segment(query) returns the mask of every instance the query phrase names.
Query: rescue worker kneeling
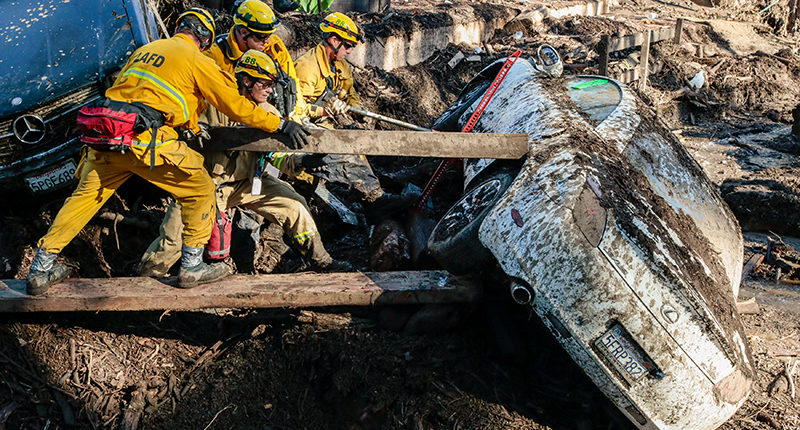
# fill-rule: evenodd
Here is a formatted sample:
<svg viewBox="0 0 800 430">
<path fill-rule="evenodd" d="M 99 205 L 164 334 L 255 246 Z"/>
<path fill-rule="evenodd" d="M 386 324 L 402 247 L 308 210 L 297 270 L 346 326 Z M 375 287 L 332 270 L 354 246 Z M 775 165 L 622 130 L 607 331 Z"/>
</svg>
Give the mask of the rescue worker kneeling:
<svg viewBox="0 0 800 430">
<path fill-rule="evenodd" d="M 311 269 L 323 271 L 353 271 L 349 263 L 332 259 L 325 249 L 314 221 L 304 199 L 289 184 L 263 172 L 269 154 L 246 151 L 209 151 L 205 154 L 205 164 L 216 186 L 217 206 L 220 211 L 237 206 L 247 208 L 280 226 L 295 248 L 309 261 Z M 248 50 L 234 68 L 240 94 L 257 103 L 268 111 L 276 108 L 265 102 L 280 78 L 275 64 L 265 53 L 257 50 Z M 167 212 L 160 228 L 160 237 L 153 241 L 143 256 L 140 266 L 140 274 L 144 276 L 165 276 L 180 255 L 179 240 L 181 225 L 181 206 L 174 201 Z M 210 126 L 233 126 L 237 124 L 212 106 L 199 118 Z M 314 154 L 297 155 L 301 165 L 286 162 L 281 166 L 287 174 L 291 175 L 303 169 L 302 161 L 319 158 Z"/>
<path fill-rule="evenodd" d="M 83 122 L 88 127 L 82 140 L 87 143 L 76 173 L 80 182 L 57 215 L 46 235 L 39 240 L 37 252 L 27 278 L 28 293 L 34 295 L 42 294 L 52 285 L 67 277 L 69 271 L 64 264 L 54 264 L 58 254 L 79 232 L 98 210 L 131 175 L 139 176 L 171 194 L 182 206 L 183 229 L 179 286 L 185 288 L 220 279 L 231 273 L 226 265 L 206 265 L 202 260 L 203 247 L 208 242 L 215 214 L 214 184 L 203 166 L 203 157 L 179 139 L 174 127 L 180 126 L 199 132 L 198 121 L 199 104 L 203 98 L 239 122 L 270 132 L 280 131 L 289 135 L 296 148 L 305 145 L 308 131 L 298 124 L 269 113 L 238 94 L 230 76 L 222 73 L 212 60 L 200 53 L 211 45 L 215 32 L 215 23 L 209 12 L 199 8 L 185 10 L 178 18 L 175 35 L 171 38 L 154 41 L 136 50 L 105 95 L 107 101 L 94 107 L 111 116 L 92 116 L 91 108 L 83 113 Z M 125 121 L 107 123 L 94 119 L 136 119 L 134 127 L 122 129 Z M 140 123 L 152 128 L 143 130 Z M 127 106 L 115 112 L 115 107 Z"/>
</svg>

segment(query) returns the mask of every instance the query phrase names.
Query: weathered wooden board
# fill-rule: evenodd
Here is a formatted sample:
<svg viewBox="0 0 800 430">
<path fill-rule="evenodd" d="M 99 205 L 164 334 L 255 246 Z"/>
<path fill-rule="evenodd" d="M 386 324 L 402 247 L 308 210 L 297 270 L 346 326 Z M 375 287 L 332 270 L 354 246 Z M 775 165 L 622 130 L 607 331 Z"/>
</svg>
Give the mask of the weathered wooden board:
<svg viewBox="0 0 800 430">
<path fill-rule="evenodd" d="M 518 159 L 527 154 L 529 148 L 528 135 L 523 133 L 506 134 L 494 133 L 471 133 L 365 130 L 321 130 L 313 129 L 311 133 L 310 144 L 297 152 L 333 154 L 349 154 L 449 158 L 477 158 Z M 288 141 L 285 135 L 278 133 L 273 134 L 249 127 L 216 127 L 211 130 L 211 141 L 205 144 L 206 148 L 214 150 L 241 150 L 266 152 L 273 151 L 293 151 L 284 144 Z"/>
<path fill-rule="evenodd" d="M 748 260 L 744 266 L 742 273 L 742 281 L 764 260 L 764 255 L 760 254 L 753 254 Z"/>
<path fill-rule="evenodd" d="M 236 275 L 218 282 L 199 286 L 192 289 L 175 288 L 176 278 L 118 278 L 68 279 L 54 286 L 43 296 L 26 296 L 24 280 L 0 280 L 0 312 L 166 310 L 187 310 L 207 308 L 264 308 L 357 305 L 471 302 L 479 298 L 481 290 L 479 284 L 470 278 L 456 277 L 444 271 L 407 271 L 403 272 L 298 273 L 294 274 Z"/>
<path fill-rule="evenodd" d="M 609 53 L 640 46 L 647 41 L 644 32 L 618 37 L 611 37 L 608 48 Z M 654 29 L 644 30 L 649 33 L 650 38 L 649 42 L 653 43 L 668 39 L 673 39 L 675 35 L 675 27 L 662 27 Z"/>
</svg>

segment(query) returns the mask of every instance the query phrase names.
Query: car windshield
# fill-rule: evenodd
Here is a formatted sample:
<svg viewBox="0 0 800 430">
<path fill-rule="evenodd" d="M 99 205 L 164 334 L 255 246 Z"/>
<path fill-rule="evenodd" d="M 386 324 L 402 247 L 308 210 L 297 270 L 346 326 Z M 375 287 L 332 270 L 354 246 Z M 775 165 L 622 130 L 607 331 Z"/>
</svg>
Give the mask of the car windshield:
<svg viewBox="0 0 800 430">
<path fill-rule="evenodd" d="M 0 84 L 0 92 L 3 96 L 0 106 L 0 117 L 11 115 L 48 102 L 73 90 L 98 80 L 119 66 L 135 48 L 129 12 L 122 1 L 83 0 L 73 1 L 5 2 L 0 20 L 0 36 L 5 47 L 0 54 L 0 66 L 4 71 L 4 78 Z"/>
<path fill-rule="evenodd" d="M 621 100 L 622 94 L 621 90 L 616 83 L 604 78 L 593 76 L 581 76 L 567 79 L 565 83 L 568 93 L 581 112 L 588 116 L 589 120 L 597 124 L 609 116 L 619 104 Z"/>
</svg>

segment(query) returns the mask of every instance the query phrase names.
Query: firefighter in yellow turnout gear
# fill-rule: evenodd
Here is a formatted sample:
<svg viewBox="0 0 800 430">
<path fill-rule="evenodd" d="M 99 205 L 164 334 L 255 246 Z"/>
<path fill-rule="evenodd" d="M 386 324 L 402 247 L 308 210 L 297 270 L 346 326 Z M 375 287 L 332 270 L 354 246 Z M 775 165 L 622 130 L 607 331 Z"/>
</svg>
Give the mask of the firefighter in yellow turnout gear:
<svg viewBox="0 0 800 430">
<path fill-rule="evenodd" d="M 349 115 L 348 110 L 350 106 L 359 107 L 361 102 L 354 88 L 352 72 L 345 59 L 356 45 L 364 39 L 354 21 L 342 13 L 337 12 L 327 15 L 319 27 L 323 41 L 295 60 L 299 85 L 299 92 L 305 100 L 305 115 L 318 125 L 327 128 L 359 128 Z M 369 216 L 394 206 L 396 210 L 403 202 L 397 195 L 386 195 L 365 156 L 341 155 L 329 155 L 324 159 L 327 165 L 319 169 L 316 175 L 331 182 L 339 182 L 349 186 L 359 194 L 365 208 L 366 215 L 374 220 L 376 216 Z"/>
<path fill-rule="evenodd" d="M 214 214 L 214 184 L 203 166 L 203 158 L 179 139 L 174 127 L 182 126 L 197 131 L 200 101 L 204 99 L 237 121 L 271 132 L 280 131 L 289 135 L 296 146 L 304 146 L 308 132 L 300 125 L 268 113 L 237 93 L 234 85 L 202 51 L 208 48 L 213 41 L 215 26 L 213 17 L 204 9 L 192 8 L 179 15 L 175 36 L 149 43 L 134 52 L 111 88 L 106 91 L 106 99 L 129 104 L 139 103 L 162 114 L 163 123 L 152 140 L 150 130 L 134 135 L 130 147 L 123 147 L 124 151 L 85 148 L 76 173 L 80 181 L 75 191 L 65 202 L 46 235 L 39 240 L 37 252 L 27 278 L 28 294 L 43 294 L 51 285 L 64 279 L 69 271 L 64 264 L 54 264 L 58 254 L 79 232 L 98 210 L 131 175 L 137 175 L 172 194 L 183 207 L 182 220 L 184 225 L 179 286 L 186 288 L 219 279 L 230 273 L 224 265 L 208 265 L 202 262 L 202 251 L 210 236 Z"/>
<path fill-rule="evenodd" d="M 348 263 L 332 259 L 325 249 L 305 200 L 288 184 L 268 174 L 262 174 L 265 154 L 245 151 L 210 151 L 205 154 L 205 164 L 216 186 L 217 206 L 220 211 L 237 206 L 246 208 L 279 225 L 295 247 L 309 262 L 313 270 L 348 271 L 353 269 Z M 182 226 L 181 217 L 181 206 L 175 202 L 169 208 L 160 228 L 160 236 L 150 246 L 142 258 L 140 273 L 146 276 L 166 276 L 170 268 L 180 257 L 179 235 Z M 279 76 L 273 62 L 262 51 L 250 50 L 243 55 L 235 69 L 239 90 L 242 95 L 269 110 L 276 111 L 266 101 Z M 233 126 L 238 124 L 211 106 L 200 118 L 211 126 Z M 284 165 L 284 173 L 291 175 L 303 167 L 297 165 Z M 260 192 L 253 192 L 253 181 L 261 181 Z M 254 179 L 254 172 L 258 172 L 258 178 Z"/>
<path fill-rule="evenodd" d="M 253 49 L 265 52 L 269 57 L 280 68 L 277 70 L 279 79 L 274 88 L 269 100 L 278 110 L 283 118 L 291 118 L 299 122 L 305 110 L 305 101 L 298 93 L 299 82 L 298 82 L 294 63 L 284 42 L 274 33 L 280 22 L 270 7 L 260 0 L 245 0 L 237 8 L 234 14 L 234 26 L 227 35 L 220 35 L 212 46 L 205 54 L 212 58 L 222 70 L 232 74 L 238 61 L 246 51 Z"/>
<path fill-rule="evenodd" d="M 344 14 L 336 12 L 327 16 L 320 25 L 323 41 L 297 59 L 296 64 L 300 90 L 306 102 L 304 114 L 325 128 L 335 128 L 334 120 L 339 116 L 346 116 L 348 106 L 360 107 L 360 100 L 354 88 L 351 69 L 345 60 L 357 43 L 364 40 L 354 22 Z M 341 127 L 351 124 L 337 124 Z"/>
</svg>

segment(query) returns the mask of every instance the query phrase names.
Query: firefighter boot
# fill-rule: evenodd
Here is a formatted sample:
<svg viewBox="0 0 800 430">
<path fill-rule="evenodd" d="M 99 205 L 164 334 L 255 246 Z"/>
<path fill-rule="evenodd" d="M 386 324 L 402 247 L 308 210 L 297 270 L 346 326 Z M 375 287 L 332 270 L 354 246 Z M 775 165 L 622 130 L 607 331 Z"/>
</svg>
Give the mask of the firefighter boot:
<svg viewBox="0 0 800 430">
<path fill-rule="evenodd" d="M 232 274 L 231 268 L 224 263 L 207 264 L 202 261 L 203 248 L 199 248 L 189 247 L 184 245 L 182 247 L 181 266 L 178 278 L 178 286 L 181 288 L 192 288 L 198 285 L 220 280 Z"/>
<path fill-rule="evenodd" d="M 46 292 L 50 287 L 66 278 L 69 274 L 70 270 L 66 265 L 60 263 L 54 264 L 57 254 L 49 253 L 39 247 L 26 280 L 28 295 L 40 295 Z"/>
<path fill-rule="evenodd" d="M 355 268 L 347 261 L 333 259 L 325 249 L 321 239 L 318 234 L 312 237 L 309 241 L 310 249 L 307 251 L 310 256 L 310 269 L 319 272 L 350 272 L 355 271 Z"/>
</svg>

